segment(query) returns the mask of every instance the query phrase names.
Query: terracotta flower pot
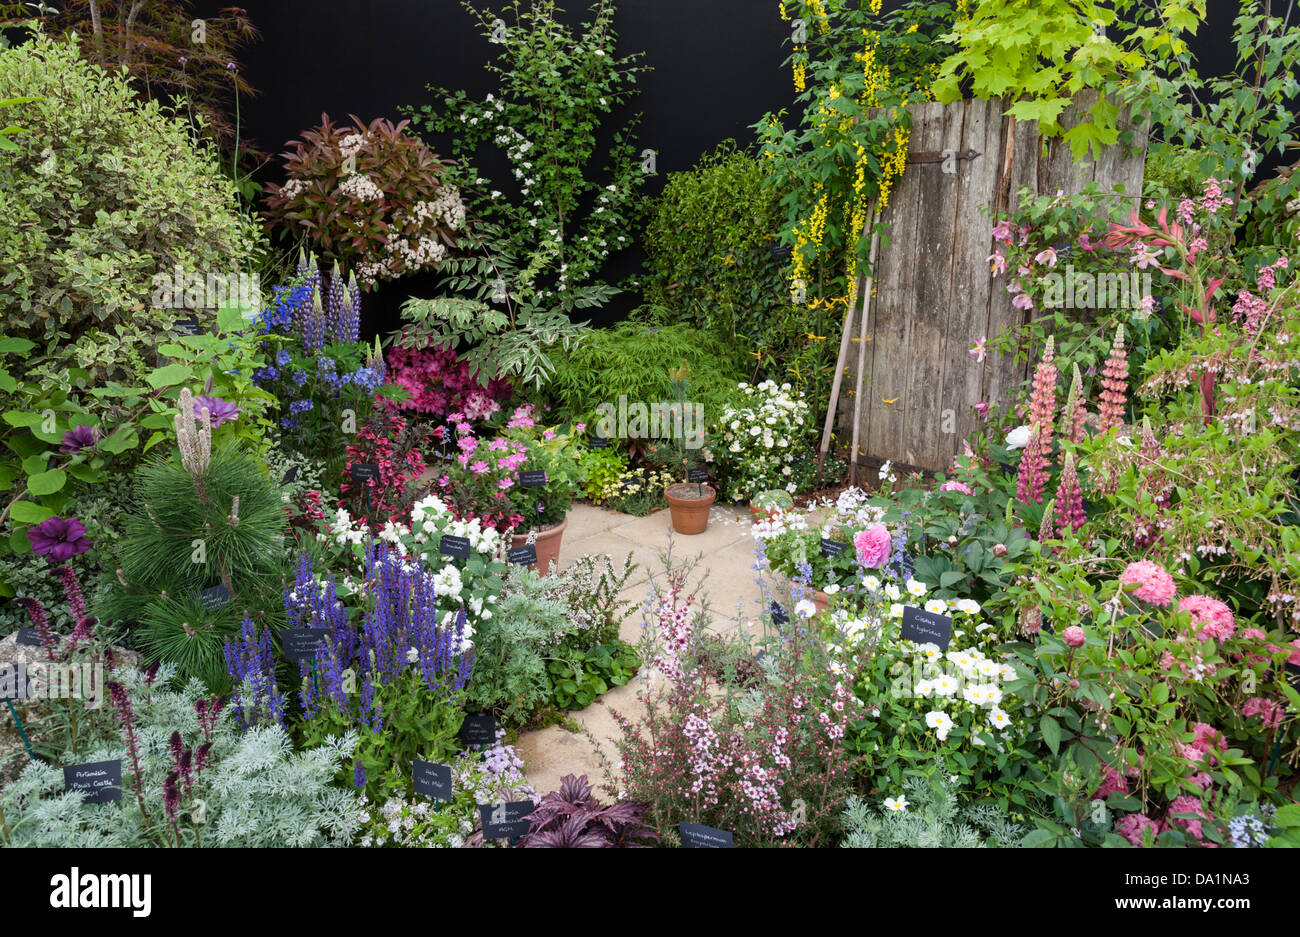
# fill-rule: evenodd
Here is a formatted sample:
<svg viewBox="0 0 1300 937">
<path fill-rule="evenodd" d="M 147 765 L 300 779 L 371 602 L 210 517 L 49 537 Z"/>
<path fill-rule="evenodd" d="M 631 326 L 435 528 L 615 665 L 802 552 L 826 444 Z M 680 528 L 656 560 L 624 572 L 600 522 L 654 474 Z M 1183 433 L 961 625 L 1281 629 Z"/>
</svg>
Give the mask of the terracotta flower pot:
<svg viewBox="0 0 1300 937">
<path fill-rule="evenodd" d="M 693 535 L 703 533 L 707 527 L 710 509 L 716 498 L 716 491 L 711 486 L 692 483 L 679 483 L 665 488 L 665 497 L 670 507 L 672 527 L 675 532 L 684 535 Z"/>
<path fill-rule="evenodd" d="M 550 566 L 553 561 L 558 565 L 562 537 L 567 525 L 567 517 L 557 525 L 539 531 L 535 543 L 537 562 L 529 567 L 545 576 L 550 570 Z M 517 548 L 525 545 L 527 540 L 527 532 L 512 534 L 512 548 Z"/>
</svg>

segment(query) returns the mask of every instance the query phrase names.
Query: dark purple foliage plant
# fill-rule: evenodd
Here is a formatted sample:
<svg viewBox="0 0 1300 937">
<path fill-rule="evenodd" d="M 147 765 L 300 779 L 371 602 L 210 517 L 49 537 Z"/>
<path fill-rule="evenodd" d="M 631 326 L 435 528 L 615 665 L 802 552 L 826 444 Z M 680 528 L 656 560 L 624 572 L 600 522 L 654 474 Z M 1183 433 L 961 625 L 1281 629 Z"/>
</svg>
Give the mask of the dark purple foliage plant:
<svg viewBox="0 0 1300 937">
<path fill-rule="evenodd" d="M 660 836 L 643 822 L 646 805 L 626 800 L 609 805 L 601 803 L 595 796 L 586 776 L 568 775 L 562 778 L 560 790 L 546 794 L 529 818 L 531 825 L 530 831 L 518 844 L 527 848 L 643 848 L 658 844 Z"/>
</svg>

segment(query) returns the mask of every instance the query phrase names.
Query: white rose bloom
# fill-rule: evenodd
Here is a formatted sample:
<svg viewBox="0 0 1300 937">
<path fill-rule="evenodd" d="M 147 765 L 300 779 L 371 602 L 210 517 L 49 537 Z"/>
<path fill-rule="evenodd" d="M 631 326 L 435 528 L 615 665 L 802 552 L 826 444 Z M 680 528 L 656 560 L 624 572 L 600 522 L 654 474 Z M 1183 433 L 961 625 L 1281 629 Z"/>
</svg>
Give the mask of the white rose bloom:
<svg viewBox="0 0 1300 937">
<path fill-rule="evenodd" d="M 1024 448 L 1030 442 L 1031 427 L 1027 425 L 1021 425 L 1012 430 L 1006 437 L 1006 448 L 1016 450 Z"/>
</svg>

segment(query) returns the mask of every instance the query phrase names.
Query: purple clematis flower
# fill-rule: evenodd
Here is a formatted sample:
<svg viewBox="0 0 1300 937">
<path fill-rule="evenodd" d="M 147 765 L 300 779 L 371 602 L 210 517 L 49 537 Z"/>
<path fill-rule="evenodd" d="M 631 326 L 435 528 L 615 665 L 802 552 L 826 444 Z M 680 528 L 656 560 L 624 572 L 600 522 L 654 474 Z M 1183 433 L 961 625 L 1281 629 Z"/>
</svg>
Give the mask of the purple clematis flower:
<svg viewBox="0 0 1300 937">
<path fill-rule="evenodd" d="M 227 421 L 237 420 L 239 413 L 239 408 L 232 403 L 216 397 L 204 395 L 193 398 L 194 414 L 195 418 L 201 418 L 202 410 L 206 407 L 209 411 L 212 428 L 217 428 Z"/>
<path fill-rule="evenodd" d="M 76 454 L 94 446 L 99 438 L 99 430 L 92 426 L 77 426 L 64 433 L 61 442 L 60 451 L 69 454 Z"/>
<path fill-rule="evenodd" d="M 26 531 L 34 552 L 38 555 L 45 555 L 52 561 L 61 563 L 76 555 L 83 553 L 90 549 L 91 543 L 86 539 L 87 530 L 79 519 L 75 517 L 65 519 L 56 517 L 47 519 Z"/>
</svg>

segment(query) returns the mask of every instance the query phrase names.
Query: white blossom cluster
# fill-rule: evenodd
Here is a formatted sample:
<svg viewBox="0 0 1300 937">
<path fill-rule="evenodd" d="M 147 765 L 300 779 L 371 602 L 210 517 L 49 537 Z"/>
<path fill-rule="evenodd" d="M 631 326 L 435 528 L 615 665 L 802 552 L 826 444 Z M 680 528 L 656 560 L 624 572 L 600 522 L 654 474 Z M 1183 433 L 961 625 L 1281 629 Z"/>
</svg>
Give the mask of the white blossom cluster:
<svg viewBox="0 0 1300 937">
<path fill-rule="evenodd" d="M 354 173 L 345 177 L 338 187 L 338 194 L 364 203 L 384 200 L 384 193 L 365 173 Z"/>
<path fill-rule="evenodd" d="M 792 474 L 795 455 L 803 441 L 809 410 L 807 401 L 793 392 L 789 382 L 779 386 L 769 379 L 756 386 L 741 382 L 737 388 L 746 399 L 740 407 L 727 406 L 719 423 L 725 453 L 722 457 L 731 469 L 727 495 L 730 500 L 743 501 L 760 491 L 783 488 L 793 494 L 799 489 Z"/>
<path fill-rule="evenodd" d="M 279 192 L 280 196 L 288 200 L 295 199 L 310 188 L 310 184 L 304 180 L 296 178 L 289 178 L 281 188 Z"/>
</svg>

